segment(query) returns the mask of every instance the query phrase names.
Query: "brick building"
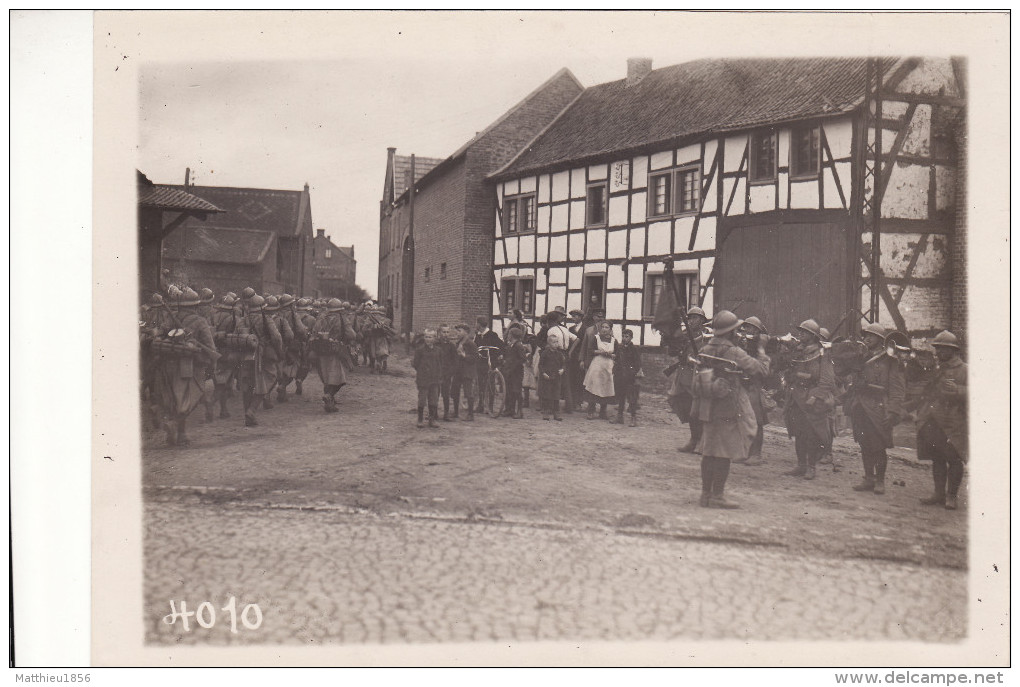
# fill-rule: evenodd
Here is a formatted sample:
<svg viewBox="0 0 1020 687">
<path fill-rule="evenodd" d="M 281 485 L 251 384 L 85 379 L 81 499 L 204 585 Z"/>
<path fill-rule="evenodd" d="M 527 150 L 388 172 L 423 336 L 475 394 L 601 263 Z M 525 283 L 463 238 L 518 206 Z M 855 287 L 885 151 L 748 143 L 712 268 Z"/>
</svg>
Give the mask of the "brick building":
<svg viewBox="0 0 1020 687">
<path fill-rule="evenodd" d="M 389 149 L 380 218 L 379 300 L 393 299 L 396 324 L 402 332 L 416 331 L 441 322 L 460 322 L 491 313 L 490 288 L 492 276 L 493 218 L 496 211 L 496 196 L 484 177 L 508 162 L 584 90 L 570 70 L 562 69 L 446 159 L 415 158 L 415 196 L 410 198 L 410 158 L 397 156 L 394 148 Z"/>
<path fill-rule="evenodd" d="M 186 186 L 167 187 L 189 192 L 225 211 L 206 222 L 188 219 L 162 243 L 162 261 L 170 282 L 195 287 L 208 287 L 218 294 L 228 291 L 240 292 L 247 285 L 259 292 L 288 293 L 298 296 L 314 294 L 315 278 L 312 260 L 312 224 L 309 189 L 306 183 L 302 191 L 226 187 Z"/>
<path fill-rule="evenodd" d="M 943 328 L 966 329 L 965 214 L 958 206 L 965 197 L 963 126 L 966 103 L 963 63 L 941 58 L 827 59 L 708 59 L 653 70 L 649 59 L 630 59 L 626 78 L 589 88 L 515 158 L 491 176 L 499 207 L 489 231 L 495 235 L 489 307 L 499 314 L 519 307 L 533 318 L 557 305 L 573 310 L 595 299 L 619 329 L 632 328 L 640 345 L 659 345 L 658 334 L 651 326 L 669 257 L 687 300 L 713 312 L 725 307 L 743 316 L 760 315 L 772 332 L 784 333 L 808 316 L 843 334 L 872 319 L 925 339 Z"/>
<path fill-rule="evenodd" d="M 336 297 L 345 300 L 351 300 L 356 282 L 356 265 L 354 245 L 344 247 L 338 246 L 325 233 L 325 229 L 316 229 L 312 250 L 312 256 L 315 278 L 315 296 L 329 298 Z"/>
</svg>

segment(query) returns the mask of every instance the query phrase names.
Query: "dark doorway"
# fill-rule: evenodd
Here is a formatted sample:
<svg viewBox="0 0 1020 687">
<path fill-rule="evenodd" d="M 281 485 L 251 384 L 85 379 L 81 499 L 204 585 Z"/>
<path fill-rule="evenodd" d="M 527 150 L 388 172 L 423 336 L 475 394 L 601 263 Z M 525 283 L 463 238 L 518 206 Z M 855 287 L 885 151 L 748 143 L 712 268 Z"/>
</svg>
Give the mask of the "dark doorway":
<svg viewBox="0 0 1020 687">
<path fill-rule="evenodd" d="M 413 325 L 413 302 L 415 277 L 414 266 L 414 241 L 412 236 L 408 236 L 404 243 L 403 250 L 401 271 L 403 278 L 400 307 L 401 319 L 400 327 L 402 333 L 411 334 Z"/>
<path fill-rule="evenodd" d="M 586 274 L 583 281 L 582 298 L 585 312 L 590 308 L 595 309 L 605 309 L 605 274 Z"/>
</svg>

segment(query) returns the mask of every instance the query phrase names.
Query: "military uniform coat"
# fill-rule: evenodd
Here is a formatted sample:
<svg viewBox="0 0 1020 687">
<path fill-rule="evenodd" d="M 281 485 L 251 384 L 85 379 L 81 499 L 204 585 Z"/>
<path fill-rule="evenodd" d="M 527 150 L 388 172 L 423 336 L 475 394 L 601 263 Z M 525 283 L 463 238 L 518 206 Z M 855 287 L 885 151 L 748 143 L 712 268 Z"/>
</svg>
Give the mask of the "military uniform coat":
<svg viewBox="0 0 1020 687">
<path fill-rule="evenodd" d="M 835 375 L 832 361 L 816 342 L 799 347 L 785 376 L 787 384 L 790 388 L 784 413 L 788 434 L 794 436 L 809 432 L 814 433 L 820 441 L 826 441 L 831 435 L 832 428 L 828 417 L 835 404 Z"/>
<path fill-rule="evenodd" d="M 887 355 L 884 350 L 871 355 L 860 371 L 854 373 L 851 385 L 847 392 L 845 406 L 847 413 L 855 423 L 854 430 L 855 439 L 860 443 L 863 433 L 870 433 L 880 438 L 884 446 L 888 448 L 893 446 L 892 430 L 893 426 L 893 419 L 897 420 L 902 416 L 906 390 L 905 376 L 901 365 L 898 360 Z"/>
<path fill-rule="evenodd" d="M 968 365 L 958 357 L 939 366 L 934 382 L 926 390 L 916 424 L 919 431 L 926 422 L 932 421 L 941 428 L 950 443 L 965 462 L 969 456 L 967 383 L 968 385 Z M 957 389 L 955 393 L 949 394 L 941 390 L 942 382 L 947 380 L 955 382 Z"/>
<path fill-rule="evenodd" d="M 355 335 L 353 330 L 340 313 L 325 313 L 315 324 L 313 328 L 313 338 L 327 338 L 344 345 L 353 340 Z M 342 386 L 346 384 L 346 372 L 340 353 L 325 353 L 319 352 L 316 356 L 316 362 L 317 370 L 323 385 Z"/>
<path fill-rule="evenodd" d="M 204 398 L 206 391 L 205 384 L 208 370 L 216 363 L 219 357 L 216 349 L 212 331 L 207 320 L 196 312 L 188 309 L 183 309 L 177 313 L 177 321 L 173 324 L 186 330 L 190 338 L 199 344 L 193 355 L 161 355 L 159 359 L 159 387 L 164 408 L 172 415 L 185 418 Z"/>
<path fill-rule="evenodd" d="M 728 393 L 720 397 L 707 398 L 700 395 L 696 387 L 692 409 L 692 415 L 702 420 L 703 432 L 699 447 L 703 456 L 734 459 L 747 458 L 751 443 L 757 432 L 757 422 L 747 392 L 738 375 L 716 372 L 714 378 L 729 388 Z M 766 367 L 728 339 L 714 336 L 699 352 L 733 361 L 745 376 L 764 378 L 767 372 Z"/>
</svg>

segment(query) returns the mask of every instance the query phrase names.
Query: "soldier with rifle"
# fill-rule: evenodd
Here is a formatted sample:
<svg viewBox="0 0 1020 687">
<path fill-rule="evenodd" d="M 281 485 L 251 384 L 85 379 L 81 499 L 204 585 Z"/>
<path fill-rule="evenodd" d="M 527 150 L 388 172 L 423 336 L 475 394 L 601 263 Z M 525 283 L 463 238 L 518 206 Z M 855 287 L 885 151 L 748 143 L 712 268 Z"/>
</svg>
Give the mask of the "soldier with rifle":
<svg viewBox="0 0 1020 687">
<path fill-rule="evenodd" d="M 713 336 L 700 350 L 694 384 L 694 400 L 691 413 L 700 420 L 703 429 L 701 470 L 702 482 L 701 506 L 731 509 L 739 507 L 725 497 L 724 491 L 732 460 L 745 460 L 756 432 L 757 422 L 742 378 L 764 379 L 768 372 L 767 366 L 752 357 L 735 343 L 735 332 L 744 322 L 728 310 L 718 312 L 713 320 Z"/>
<path fill-rule="evenodd" d="M 689 442 L 678 450 L 689 454 L 695 452 L 702 435 L 702 427 L 699 419 L 692 413 L 694 372 L 697 366 L 697 352 L 705 340 L 704 326 L 707 322 L 707 316 L 700 307 L 692 306 L 687 311 L 687 324 L 690 329 L 677 321 L 673 336 L 668 337 L 667 344 L 671 354 L 678 358 L 677 362 L 665 369 L 665 374 L 672 375 L 670 388 L 667 393 L 667 398 L 673 411 L 681 422 L 689 424 L 691 432 Z"/>
<path fill-rule="evenodd" d="M 769 422 L 764 397 L 764 383 L 771 371 L 771 361 L 765 350 L 768 339 L 768 334 L 762 321 L 757 316 L 749 316 L 737 331 L 737 342 L 747 354 L 760 362 L 765 370 L 765 375 L 743 376 L 742 381 L 753 410 L 757 427 L 755 436 L 750 446 L 746 461 L 737 459 L 733 462 L 743 462 L 750 466 L 758 466 L 764 463 L 762 452 L 764 433 L 764 426 Z"/>
<path fill-rule="evenodd" d="M 312 299 L 306 298 L 300 298 L 294 307 L 295 313 L 295 323 L 299 323 L 301 327 L 295 327 L 295 331 L 299 345 L 298 360 L 295 375 L 295 395 L 299 396 L 303 395 L 303 384 L 311 368 L 311 352 L 309 346 L 309 337 L 317 319 L 312 310 Z"/>
<path fill-rule="evenodd" d="M 288 361 L 288 356 L 294 345 L 295 336 L 289 318 L 283 308 L 282 303 L 285 295 L 292 302 L 293 298 L 285 293 L 279 297 L 271 296 L 267 299 L 265 310 L 269 315 L 280 334 L 283 342 L 282 351 L 276 363 L 277 382 L 276 386 L 277 402 L 283 403 L 287 402 L 286 387 L 292 379 L 296 367 Z"/>
<path fill-rule="evenodd" d="M 343 302 L 333 297 L 326 305 L 325 312 L 316 322 L 311 331 L 309 345 L 314 353 L 318 373 L 323 385 L 323 403 L 325 413 L 337 413 L 338 409 L 335 395 L 346 383 L 346 368 L 342 356 L 349 342 L 353 340 L 355 335 L 352 327 L 347 323 L 342 314 Z"/>
<path fill-rule="evenodd" d="M 264 310 L 265 299 L 257 295 L 250 289 L 244 289 L 253 293 L 245 302 L 244 313 L 237 332 L 246 337 L 254 336 L 253 346 L 245 350 L 242 356 L 238 375 L 244 404 L 245 426 L 257 426 L 258 422 L 254 414 L 260 402 L 266 402 L 277 381 L 277 362 L 283 355 L 283 340 L 274 322 Z M 273 407 L 270 402 L 266 408 Z"/>
<path fill-rule="evenodd" d="M 785 420 L 788 434 L 794 438 L 797 457 L 797 467 L 783 474 L 811 480 L 816 477 L 816 466 L 830 438 L 831 428 L 828 415 L 835 405 L 835 378 L 832 359 L 824 353 L 821 345 L 820 328 L 815 320 L 809 318 L 797 327 L 797 344 L 785 377 L 787 389 L 785 411 Z"/>
<path fill-rule="evenodd" d="M 237 333 L 239 314 L 236 307 L 237 299 L 228 294 L 213 306 L 213 313 L 210 322 L 218 350 L 222 351 L 222 355 L 213 372 L 214 391 L 213 396 L 214 403 L 218 403 L 220 407 L 219 418 L 224 419 L 232 417 L 226 407 L 231 388 L 235 380 L 240 359 L 239 351 L 230 344 L 229 337 Z"/>
</svg>

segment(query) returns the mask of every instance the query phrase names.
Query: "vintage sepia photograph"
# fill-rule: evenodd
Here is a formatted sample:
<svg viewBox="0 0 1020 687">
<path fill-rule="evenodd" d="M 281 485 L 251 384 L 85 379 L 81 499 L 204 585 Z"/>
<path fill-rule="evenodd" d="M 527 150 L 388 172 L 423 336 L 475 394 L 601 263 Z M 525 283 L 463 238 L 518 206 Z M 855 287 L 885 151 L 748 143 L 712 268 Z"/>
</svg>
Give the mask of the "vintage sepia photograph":
<svg viewBox="0 0 1020 687">
<path fill-rule="evenodd" d="M 630 646 L 730 642 L 758 653 L 699 655 L 700 665 L 770 665 L 769 645 L 790 648 L 786 665 L 882 664 L 901 651 L 952 652 L 977 639 L 974 559 L 992 560 L 972 527 L 990 527 L 971 475 L 1009 456 L 970 462 L 976 388 L 968 384 L 972 340 L 988 333 L 973 311 L 973 246 L 1009 226 L 974 226 L 971 152 L 974 72 L 988 71 L 970 50 L 919 44 L 908 15 L 844 15 L 632 13 L 114 13 L 97 14 L 97 103 L 102 71 L 125 97 L 116 111 L 132 117 L 112 190 L 138 222 L 118 232 L 137 241 L 120 284 L 138 332 L 118 332 L 126 367 L 120 424 L 136 466 L 118 477 L 139 505 L 119 516 L 136 532 L 138 602 L 129 625 L 149 664 L 186 651 L 264 647 L 391 651 L 491 647 L 483 662 L 529 664 L 511 652 L 546 644 Z M 847 33 L 833 42 L 741 41 L 757 25 L 789 36 L 805 18 Z M 239 49 L 202 47 L 233 21 Z M 599 663 L 599 656 L 551 653 L 543 664 Z M 704 24 L 703 36 L 680 44 L 670 38 L 683 23 Z M 331 35 L 364 38 L 311 55 Z M 607 44 L 599 51 L 577 36 L 586 31 Z M 634 660 L 680 664 L 680 654 Z M 127 76 L 111 73 L 121 53 Z M 119 663 L 110 647 L 97 660 Z M 871 642 L 883 650 L 854 656 Z"/>
</svg>

